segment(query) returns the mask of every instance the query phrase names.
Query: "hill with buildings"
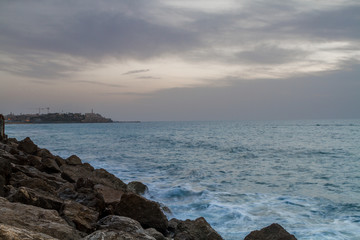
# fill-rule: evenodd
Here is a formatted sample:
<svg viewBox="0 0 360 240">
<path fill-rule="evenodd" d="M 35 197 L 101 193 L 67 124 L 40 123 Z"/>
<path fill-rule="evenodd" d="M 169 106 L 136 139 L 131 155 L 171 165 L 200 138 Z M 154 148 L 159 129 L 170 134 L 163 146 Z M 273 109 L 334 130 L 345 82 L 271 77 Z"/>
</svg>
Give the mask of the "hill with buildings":
<svg viewBox="0 0 360 240">
<path fill-rule="evenodd" d="M 97 113 L 87 113 L 83 114 L 79 113 L 48 113 L 46 114 L 24 114 L 18 115 L 10 114 L 5 116 L 5 122 L 8 123 L 112 123 L 113 121 L 112 119 L 104 117 Z"/>
</svg>

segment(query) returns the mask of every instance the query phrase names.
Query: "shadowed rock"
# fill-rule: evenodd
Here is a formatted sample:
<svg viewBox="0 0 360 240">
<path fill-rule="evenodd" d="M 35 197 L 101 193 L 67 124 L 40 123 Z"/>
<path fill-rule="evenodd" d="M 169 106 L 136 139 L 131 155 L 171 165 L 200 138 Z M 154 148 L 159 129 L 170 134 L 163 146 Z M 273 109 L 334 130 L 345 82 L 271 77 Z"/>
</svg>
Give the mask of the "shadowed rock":
<svg viewBox="0 0 360 240">
<path fill-rule="evenodd" d="M 38 148 L 29 137 L 26 137 L 25 139 L 19 142 L 18 149 L 23 151 L 29 154 L 35 154 L 37 152 Z"/>
<path fill-rule="evenodd" d="M 274 223 L 269 226 L 262 229 L 251 232 L 248 236 L 246 236 L 244 240 L 296 240 L 295 236 L 287 232 L 283 227 L 278 224 Z"/>
<path fill-rule="evenodd" d="M 149 228 L 145 230 L 146 234 L 156 239 L 157 240 L 166 240 L 166 238 L 162 235 L 164 234 L 162 234 L 155 229 L 153 228 Z"/>
<path fill-rule="evenodd" d="M 74 155 L 70 156 L 70 157 L 66 159 L 66 163 L 70 165 L 81 165 L 82 163 L 81 159 L 77 156 L 75 155 Z"/>
<path fill-rule="evenodd" d="M 127 188 L 128 186 L 128 190 L 132 192 L 137 194 L 142 195 L 147 191 L 148 191 L 148 187 L 144 184 L 140 182 L 136 181 L 135 181 L 128 183 Z"/>
<path fill-rule="evenodd" d="M 166 217 L 162 211 L 159 203 L 146 199 L 143 197 L 133 193 L 125 193 L 122 197 L 120 202 L 116 205 L 115 210 L 115 214 L 128 217 L 137 220 L 145 228 L 154 228 L 163 234 L 167 234 L 168 221 Z"/>
<path fill-rule="evenodd" d="M 35 206 L 40 207 L 46 209 L 54 209 L 58 211 L 60 210 L 63 204 L 63 201 L 59 198 L 53 195 L 42 192 L 35 191 L 35 190 L 24 187 L 21 187 L 15 191 L 16 192 L 7 197 L 8 200 L 12 202 L 17 202 L 21 203 Z"/>
<path fill-rule="evenodd" d="M 83 205 L 73 201 L 69 200 L 66 200 L 61 210 L 61 215 L 70 225 L 83 232 L 91 233 L 92 232 L 96 229 L 96 223 L 98 219 L 99 215 L 99 213 Z"/>
<path fill-rule="evenodd" d="M 174 234 L 174 240 L 223 240 L 223 239 L 207 222 L 204 218 L 201 217 L 195 220 L 187 220 L 183 221 L 175 219 L 172 219 L 169 223 L 169 228 Z"/>
</svg>

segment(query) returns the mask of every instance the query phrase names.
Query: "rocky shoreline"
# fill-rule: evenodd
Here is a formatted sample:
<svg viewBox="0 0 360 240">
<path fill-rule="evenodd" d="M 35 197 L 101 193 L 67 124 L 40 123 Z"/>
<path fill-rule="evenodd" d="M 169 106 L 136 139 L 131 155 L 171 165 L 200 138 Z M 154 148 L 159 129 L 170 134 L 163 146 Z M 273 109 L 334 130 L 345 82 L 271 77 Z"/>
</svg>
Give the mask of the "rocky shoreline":
<svg viewBox="0 0 360 240">
<path fill-rule="evenodd" d="M 148 188 L 140 182 L 125 183 L 104 169 L 94 169 L 89 163 L 83 163 L 81 159 L 74 155 L 66 159 L 53 155 L 49 150 L 40 148 L 29 138 L 20 141 L 11 138 L 0 140 L 0 239 L 9 240 L 18 240 L 22 239 L 35 240 L 55 239 L 68 240 L 82 239 L 86 240 L 107 239 L 111 240 L 115 239 L 162 240 L 170 239 L 179 240 L 219 240 L 223 239 L 202 217 L 195 220 L 188 220 L 168 219 L 165 214 L 171 211 L 161 204 L 147 199 L 141 196 Z M 273 224 L 265 228 L 250 233 L 244 240 L 292 240 L 297 239 L 278 224 Z"/>
</svg>

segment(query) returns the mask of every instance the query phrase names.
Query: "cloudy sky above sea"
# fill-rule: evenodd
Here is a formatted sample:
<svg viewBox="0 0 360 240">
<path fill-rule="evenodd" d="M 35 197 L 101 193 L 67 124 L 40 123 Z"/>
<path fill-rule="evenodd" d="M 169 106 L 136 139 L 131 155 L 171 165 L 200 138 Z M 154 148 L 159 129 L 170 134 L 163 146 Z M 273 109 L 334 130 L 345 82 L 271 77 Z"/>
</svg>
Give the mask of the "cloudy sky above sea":
<svg viewBox="0 0 360 240">
<path fill-rule="evenodd" d="M 223 120 L 337 118 L 360 118 L 360 0 L 287 0 L 103 0 L 77 0 L 0 0 L 0 113 L 36 113 L 38 108 L 50 108 L 50 112 L 90 112 L 91 109 L 115 120 Z"/>
</svg>

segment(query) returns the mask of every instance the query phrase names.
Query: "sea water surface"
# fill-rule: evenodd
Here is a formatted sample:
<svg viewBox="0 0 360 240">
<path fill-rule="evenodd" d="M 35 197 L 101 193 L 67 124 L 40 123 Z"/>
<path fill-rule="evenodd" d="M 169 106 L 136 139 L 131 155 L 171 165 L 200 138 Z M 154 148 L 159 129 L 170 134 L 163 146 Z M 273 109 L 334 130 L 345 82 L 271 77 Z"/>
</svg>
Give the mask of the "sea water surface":
<svg viewBox="0 0 360 240">
<path fill-rule="evenodd" d="M 126 182 L 137 180 L 149 186 L 147 197 L 167 205 L 173 213 L 168 218 L 193 219 L 202 216 L 227 240 L 243 239 L 250 231 L 262 228 L 276 222 L 301 240 L 309 239 L 322 240 L 360 239 L 360 120 L 308 120 L 302 121 L 196 122 L 160 122 L 93 124 L 54 124 L 6 125 L 7 134 L 20 140 L 28 136 L 39 146 L 65 158 L 73 154 L 97 168 L 104 168 Z"/>
</svg>

